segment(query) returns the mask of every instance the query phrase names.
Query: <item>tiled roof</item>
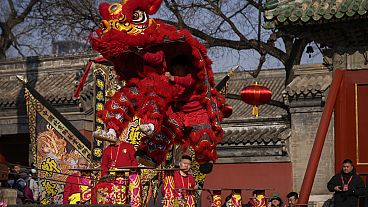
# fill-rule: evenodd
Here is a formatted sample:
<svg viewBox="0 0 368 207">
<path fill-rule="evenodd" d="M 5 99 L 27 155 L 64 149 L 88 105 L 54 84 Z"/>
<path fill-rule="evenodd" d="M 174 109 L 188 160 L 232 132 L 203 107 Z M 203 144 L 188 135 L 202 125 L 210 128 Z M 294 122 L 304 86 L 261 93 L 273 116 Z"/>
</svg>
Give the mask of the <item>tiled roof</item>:
<svg viewBox="0 0 368 207">
<path fill-rule="evenodd" d="M 77 76 L 76 72 L 62 73 L 59 73 L 52 74 L 41 74 L 36 78 L 32 78 L 28 80 L 31 86 L 32 86 L 43 96 L 52 104 L 65 104 L 78 103 L 79 101 L 73 98 L 73 93 L 76 87 L 75 83 L 77 80 Z M 2 108 L 15 107 L 18 99 L 24 94 L 24 89 L 21 83 L 17 80 L 15 76 L 10 76 L 6 78 L 0 78 L 0 95 L 1 93 L 0 102 L 0 107 Z"/>
<path fill-rule="evenodd" d="M 288 84 L 283 92 L 289 96 L 300 96 L 298 95 L 307 96 L 313 96 L 317 94 L 323 94 L 329 87 L 332 81 L 332 73 L 326 69 L 320 66 L 315 65 L 315 69 L 308 70 L 302 66 L 295 69 L 296 76 L 291 83 Z"/>
<path fill-rule="evenodd" d="M 285 74 L 284 70 L 278 69 L 274 69 L 270 70 L 262 70 L 256 79 L 252 77 L 247 71 L 237 72 L 230 78 L 228 88 L 228 94 L 233 94 L 240 95 L 240 91 L 246 86 L 253 84 L 257 81 L 261 85 L 268 87 L 272 92 L 272 100 L 283 102 L 282 92 L 285 87 Z M 251 113 L 252 113 L 252 106 L 245 103 L 241 100 L 231 99 L 227 98 L 225 102 L 233 107 L 233 114 L 228 119 L 254 118 Z M 283 115 L 287 115 L 287 112 L 283 109 L 279 107 L 268 105 L 261 105 L 259 117 L 278 117 Z M 226 75 L 226 73 L 216 73 L 215 76 L 215 80 L 218 81 Z"/>
<path fill-rule="evenodd" d="M 248 145 L 246 144 L 253 145 L 272 145 L 277 143 L 283 139 L 288 138 L 289 134 L 289 127 L 285 125 L 279 126 L 256 126 L 236 128 L 232 128 L 224 129 L 224 136 L 222 141 L 219 145 Z"/>
<path fill-rule="evenodd" d="M 282 25 L 288 22 L 293 24 L 302 23 L 313 23 L 321 21 L 337 20 L 340 19 L 349 18 L 355 16 L 366 16 L 368 8 L 368 0 L 268 0 L 265 6 L 265 16 L 266 20 L 265 27 L 270 29 L 276 25 Z"/>
<path fill-rule="evenodd" d="M 310 95 L 315 95 L 319 93 L 323 93 L 327 90 L 331 83 L 332 79 L 332 78 L 331 74 L 326 74 L 322 75 L 315 75 L 297 76 L 286 88 L 284 92 L 290 96 L 301 95 L 307 96 Z"/>
<path fill-rule="evenodd" d="M 63 69 L 68 67 L 67 65 L 59 67 L 47 69 L 47 61 L 45 62 L 41 62 L 42 69 L 34 71 L 27 77 L 32 86 L 52 104 L 74 104 L 79 103 L 79 100 L 73 98 L 73 93 L 81 73 L 85 66 L 85 61 L 81 61 L 71 69 Z M 229 94 L 239 94 L 242 88 L 257 81 L 258 83 L 268 87 L 273 93 L 272 99 L 283 102 L 282 93 L 284 89 L 285 74 L 284 70 L 278 69 L 273 70 L 262 70 L 257 79 L 254 79 L 249 73 L 244 71 L 235 73 L 229 81 Z M 1 71 L 0 67 L 0 72 L 8 71 L 5 76 L 0 77 L 0 92 L 2 95 L 0 98 L 0 108 L 4 108 L 15 107 L 23 94 L 22 90 L 22 86 L 15 76 L 17 72 L 11 73 L 5 68 Z M 231 99 L 227 99 L 227 103 L 233 106 L 234 110 L 233 115 L 228 119 L 254 118 L 251 114 L 252 106 L 249 105 L 240 100 Z M 277 117 L 288 114 L 284 109 L 278 107 L 267 105 L 262 105 L 260 108 L 260 117 Z M 85 94 L 81 94 L 81 98 L 85 95 L 91 96 L 90 92 L 94 89 L 88 81 L 83 90 Z M 218 81 L 222 79 L 227 73 L 217 73 L 214 80 Z M 24 68 L 20 70 L 25 77 Z"/>
<path fill-rule="evenodd" d="M 81 100 L 73 98 L 73 93 L 76 87 L 77 82 L 87 63 L 89 58 L 94 56 L 88 54 L 83 55 L 50 56 L 38 57 L 33 57 L 22 59 L 13 59 L 2 61 L 0 65 L 0 108 L 13 108 L 17 106 L 17 104 L 24 102 L 24 90 L 22 85 L 15 76 L 18 75 L 26 79 L 31 87 L 33 87 L 53 105 L 78 104 Z"/>
</svg>

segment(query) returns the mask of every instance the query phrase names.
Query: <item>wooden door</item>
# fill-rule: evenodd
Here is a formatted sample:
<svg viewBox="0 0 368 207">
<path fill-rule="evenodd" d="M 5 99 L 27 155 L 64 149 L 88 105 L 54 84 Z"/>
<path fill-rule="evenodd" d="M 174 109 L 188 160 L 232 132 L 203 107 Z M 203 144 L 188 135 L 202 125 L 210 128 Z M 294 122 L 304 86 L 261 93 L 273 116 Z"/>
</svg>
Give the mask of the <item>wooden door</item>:
<svg viewBox="0 0 368 207">
<path fill-rule="evenodd" d="M 357 171 L 361 174 L 368 174 L 368 70 L 349 70 L 344 72 L 344 76 L 337 99 L 335 107 L 335 164 L 336 171 L 340 171 L 344 159 L 352 159 L 357 168 Z"/>
</svg>

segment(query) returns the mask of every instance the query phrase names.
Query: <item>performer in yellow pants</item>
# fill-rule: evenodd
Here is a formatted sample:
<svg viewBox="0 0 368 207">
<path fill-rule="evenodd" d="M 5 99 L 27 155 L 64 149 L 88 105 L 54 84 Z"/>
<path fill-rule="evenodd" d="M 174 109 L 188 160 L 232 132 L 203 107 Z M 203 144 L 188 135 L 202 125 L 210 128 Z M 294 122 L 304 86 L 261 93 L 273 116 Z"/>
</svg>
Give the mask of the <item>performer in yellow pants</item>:
<svg viewBox="0 0 368 207">
<path fill-rule="evenodd" d="M 128 204 L 127 193 L 129 193 L 130 197 L 130 205 L 133 207 L 140 207 L 142 204 L 141 197 L 142 189 L 140 177 L 139 173 L 135 170 L 133 168 L 138 166 L 138 163 L 134 156 L 135 152 L 133 145 L 118 140 L 117 142 L 112 144 L 105 149 L 102 154 L 101 173 L 102 176 L 106 176 L 110 172 L 116 172 L 115 179 L 108 182 L 97 184 L 97 203 L 102 204 Z M 119 173 L 119 170 L 115 170 L 113 169 L 122 169 L 127 168 Z M 130 168 L 132 168 L 129 172 L 126 170 Z"/>
<path fill-rule="evenodd" d="M 195 182 L 194 177 L 189 173 L 191 166 L 192 158 L 188 155 L 183 155 L 179 163 L 179 170 L 175 171 L 166 171 L 164 174 L 163 189 L 163 193 L 162 191 L 164 197 L 163 202 L 164 207 L 171 207 L 175 205 L 177 201 L 178 206 L 195 207 L 195 194 L 194 196 Z"/>
</svg>

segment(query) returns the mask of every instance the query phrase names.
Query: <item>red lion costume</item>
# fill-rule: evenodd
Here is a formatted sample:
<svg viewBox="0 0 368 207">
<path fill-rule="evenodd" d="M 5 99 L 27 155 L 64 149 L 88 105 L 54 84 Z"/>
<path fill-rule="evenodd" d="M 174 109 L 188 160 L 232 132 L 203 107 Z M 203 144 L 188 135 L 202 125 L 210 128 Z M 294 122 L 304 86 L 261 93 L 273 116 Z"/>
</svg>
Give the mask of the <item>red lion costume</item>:
<svg viewBox="0 0 368 207">
<path fill-rule="evenodd" d="M 179 29 L 171 25 L 166 24 L 158 20 L 150 19 L 148 15 L 156 13 L 160 6 L 162 0 L 123 0 L 122 3 L 100 3 L 99 10 L 103 19 L 101 23 L 102 28 L 96 31 L 97 35 L 91 36 L 90 40 L 93 49 L 99 52 L 107 59 L 112 62 L 117 73 L 121 79 L 126 81 L 126 85 L 122 88 L 105 104 L 105 108 L 98 115 L 106 124 L 109 130 L 113 129 L 118 137 L 134 116 L 140 116 L 142 125 L 148 133 L 141 141 L 136 156 L 140 157 L 147 156 L 156 164 L 161 164 L 173 143 L 178 143 L 185 147 L 192 146 L 196 154 L 196 160 L 201 164 L 217 160 L 216 145 L 221 141 L 223 134 L 220 124 L 222 116 L 221 110 L 224 104 L 224 97 L 214 89 L 213 72 L 211 68 L 211 61 L 208 57 L 206 48 L 193 37 L 187 30 Z M 185 60 L 189 75 L 182 77 L 174 77 L 171 82 L 165 72 L 174 72 L 174 60 L 180 58 L 179 62 Z"/>
</svg>

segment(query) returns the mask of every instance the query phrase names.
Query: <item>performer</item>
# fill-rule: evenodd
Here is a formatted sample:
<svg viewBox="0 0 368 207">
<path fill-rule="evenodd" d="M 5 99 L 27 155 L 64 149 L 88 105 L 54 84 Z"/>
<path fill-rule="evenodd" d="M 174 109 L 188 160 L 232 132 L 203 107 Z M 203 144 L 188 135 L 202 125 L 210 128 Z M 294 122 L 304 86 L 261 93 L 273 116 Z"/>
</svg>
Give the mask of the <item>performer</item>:
<svg viewBox="0 0 368 207">
<path fill-rule="evenodd" d="M 215 149 L 218 142 L 216 136 L 216 132 L 212 130 L 212 126 L 208 112 L 202 100 L 202 95 L 198 94 L 197 90 L 195 86 L 196 82 L 191 73 L 191 62 L 185 55 L 180 55 L 171 60 L 172 71 L 173 75 L 169 72 L 165 73 L 171 83 L 176 85 L 177 95 L 172 106 L 167 113 L 172 122 L 178 124 L 184 133 L 181 141 L 184 148 L 190 144 L 193 148 L 196 154 L 196 159 L 201 165 L 199 170 L 203 173 L 210 173 L 212 170 L 212 160 L 217 159 L 217 154 Z"/>
<path fill-rule="evenodd" d="M 191 168 L 192 158 L 188 155 L 183 155 L 179 163 L 180 170 L 172 172 L 166 172 L 165 174 L 163 190 L 164 201 L 163 202 L 164 206 L 170 206 L 174 205 L 174 202 L 185 202 L 181 204 L 184 206 L 193 207 L 195 206 L 194 191 L 190 191 L 189 188 L 194 190 L 195 186 L 195 180 L 193 176 L 189 173 Z"/>
<path fill-rule="evenodd" d="M 142 205 L 141 196 L 141 192 L 142 190 L 140 176 L 136 170 L 132 169 L 131 171 L 127 172 L 126 176 L 126 171 L 118 172 L 114 172 L 115 176 L 113 181 L 102 184 L 100 185 L 107 185 L 110 192 L 109 195 L 97 195 L 97 203 L 102 204 L 128 204 L 127 189 L 130 196 L 130 205 L 133 207 L 139 207 Z M 105 176 L 109 174 L 109 170 L 112 170 L 127 167 L 138 166 L 138 163 L 134 156 L 135 150 L 133 146 L 129 143 L 120 141 L 118 138 L 116 143 L 112 144 L 103 150 L 102 156 L 101 171 L 102 169 L 101 175 Z"/>
<path fill-rule="evenodd" d="M 83 176 L 82 171 L 78 171 L 78 172 L 68 176 L 66 180 L 66 183 L 64 188 L 63 199 L 63 204 L 80 204 L 89 202 L 91 198 L 91 182 L 88 176 Z M 84 169 L 88 168 L 88 163 L 86 159 L 84 158 L 78 158 L 77 168 Z"/>
<path fill-rule="evenodd" d="M 91 35 L 90 40 L 93 49 L 99 52 L 114 65 L 114 69 L 119 78 L 126 81 L 126 85 L 117 91 L 111 99 L 104 104 L 104 109 L 97 114 L 106 125 L 107 130 L 114 129 L 118 138 L 135 115 L 141 119 L 141 129 L 146 136 L 141 139 L 140 146 L 141 153 L 136 154 L 138 158 L 146 156 L 152 159 L 151 166 L 155 166 L 163 162 L 173 143 L 179 143 L 185 146 L 193 145 L 196 155 L 196 160 L 201 164 L 208 164 L 207 173 L 213 165 L 209 164 L 217 159 L 216 144 L 221 141 L 223 134 L 220 124 L 222 115 L 221 110 L 225 99 L 216 91 L 211 62 L 207 55 L 207 51 L 204 45 L 199 42 L 186 30 L 182 30 L 149 17 L 157 12 L 163 0 L 142 1 L 136 0 L 127 0 L 120 3 L 100 3 L 99 10 L 102 17 L 101 27 L 96 31 L 96 35 Z M 183 109 L 199 102 L 200 109 L 196 112 L 194 108 L 187 116 L 186 122 L 190 122 L 189 117 L 197 122 L 190 125 L 190 136 L 182 136 L 186 132 L 168 125 L 171 120 L 166 113 L 176 94 L 168 80 L 163 74 L 168 71 L 164 65 L 175 57 L 187 56 L 187 64 L 190 68 L 193 81 L 187 96 L 178 98 L 184 98 L 183 102 L 189 102 Z M 204 123 L 201 122 L 202 117 L 206 117 Z M 186 140 L 180 140 L 181 136 Z M 115 23 L 120 21 L 120 25 Z"/>
<path fill-rule="evenodd" d="M 134 156 L 135 152 L 134 146 L 129 143 L 118 140 L 116 143 L 110 145 L 106 148 L 103 150 L 102 157 L 101 167 L 102 173 L 101 171 L 101 176 L 105 176 L 108 175 L 108 170 L 111 169 L 128 166 L 138 166 L 138 163 Z"/>
</svg>

